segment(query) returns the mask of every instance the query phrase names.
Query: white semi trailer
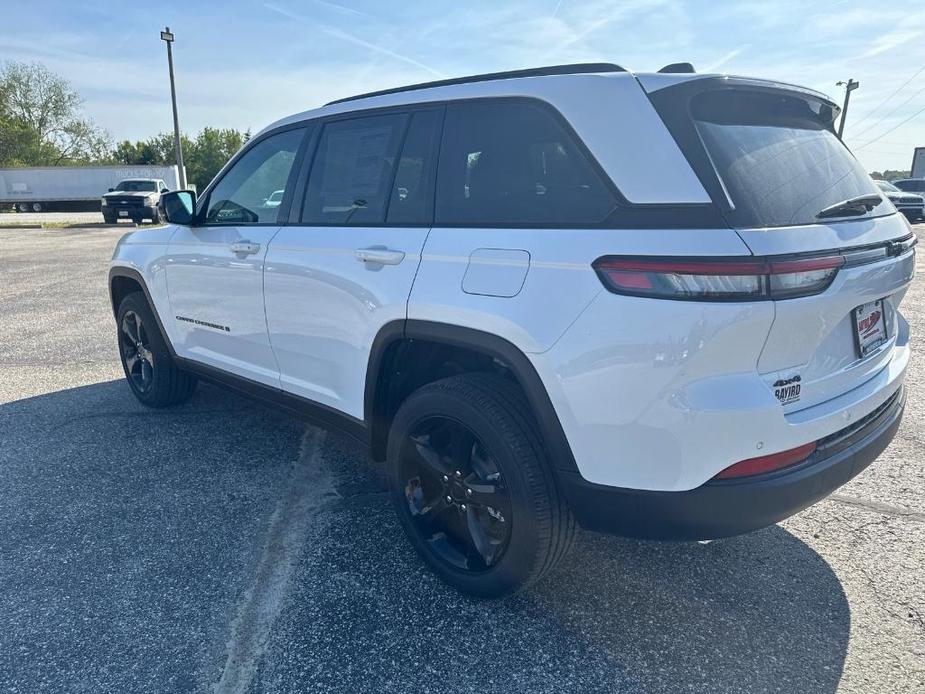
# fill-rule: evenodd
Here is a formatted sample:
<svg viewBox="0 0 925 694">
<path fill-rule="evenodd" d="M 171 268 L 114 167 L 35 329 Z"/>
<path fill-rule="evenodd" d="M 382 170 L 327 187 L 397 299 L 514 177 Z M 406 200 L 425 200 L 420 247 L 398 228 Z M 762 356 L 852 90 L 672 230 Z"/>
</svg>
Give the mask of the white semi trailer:
<svg viewBox="0 0 925 694">
<path fill-rule="evenodd" d="M 166 182 L 169 189 L 174 191 L 180 187 L 177 166 L 139 165 L 116 165 L 112 166 L 0 168 L 0 209 L 14 209 L 24 212 L 38 212 L 50 210 L 100 210 L 100 197 L 124 179 L 135 178 L 161 179 Z"/>
</svg>

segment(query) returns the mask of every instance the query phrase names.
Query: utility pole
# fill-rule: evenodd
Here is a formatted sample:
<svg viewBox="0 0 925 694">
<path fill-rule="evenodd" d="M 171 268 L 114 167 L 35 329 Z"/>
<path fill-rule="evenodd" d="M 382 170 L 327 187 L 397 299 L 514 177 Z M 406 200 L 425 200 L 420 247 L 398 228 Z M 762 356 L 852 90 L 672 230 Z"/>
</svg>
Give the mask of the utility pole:
<svg viewBox="0 0 925 694">
<path fill-rule="evenodd" d="M 843 107 L 838 132 L 838 138 L 842 139 L 845 126 L 851 92 L 859 87 L 859 82 L 849 78 L 848 82 L 840 81 L 836 82 L 836 86 L 845 86 L 845 94 Z"/>
<path fill-rule="evenodd" d="M 165 30 L 160 32 L 160 38 L 167 44 L 167 51 L 172 104 L 175 142 L 176 163 L 178 168 L 180 189 L 186 189 L 187 187 L 185 170 L 183 160 L 181 140 L 179 124 L 172 55 L 172 44 L 174 40 L 174 34 L 170 32 L 169 27 L 165 27 Z"/>
</svg>

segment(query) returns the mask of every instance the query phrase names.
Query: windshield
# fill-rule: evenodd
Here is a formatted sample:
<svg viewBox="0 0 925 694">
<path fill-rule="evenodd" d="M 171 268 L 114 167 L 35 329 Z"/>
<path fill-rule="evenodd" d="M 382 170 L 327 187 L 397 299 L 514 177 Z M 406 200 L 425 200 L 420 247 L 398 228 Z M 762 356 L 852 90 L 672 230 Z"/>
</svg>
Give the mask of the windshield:
<svg viewBox="0 0 925 694">
<path fill-rule="evenodd" d="M 898 188 L 892 184 L 886 181 L 882 180 L 874 180 L 875 184 L 883 191 L 896 192 L 900 192 Z"/>
<path fill-rule="evenodd" d="M 819 211 L 849 199 L 864 195 L 878 194 L 878 190 L 864 170 L 831 129 L 831 109 L 822 102 L 785 93 L 729 89 L 702 93 L 692 99 L 691 109 L 696 129 L 734 208 L 729 214 L 730 222 L 737 227 L 772 227 L 816 223 Z M 860 214 L 851 210 L 851 218 L 875 216 L 892 213 L 889 206 L 877 204 L 871 210 Z"/>
<path fill-rule="evenodd" d="M 130 180 L 126 180 L 121 182 L 116 186 L 115 190 L 119 191 L 134 192 L 156 192 L 158 189 L 155 181 Z"/>
<path fill-rule="evenodd" d="M 893 184 L 900 190 L 910 192 L 925 192 L 925 179 L 907 179 L 898 181 Z"/>
</svg>

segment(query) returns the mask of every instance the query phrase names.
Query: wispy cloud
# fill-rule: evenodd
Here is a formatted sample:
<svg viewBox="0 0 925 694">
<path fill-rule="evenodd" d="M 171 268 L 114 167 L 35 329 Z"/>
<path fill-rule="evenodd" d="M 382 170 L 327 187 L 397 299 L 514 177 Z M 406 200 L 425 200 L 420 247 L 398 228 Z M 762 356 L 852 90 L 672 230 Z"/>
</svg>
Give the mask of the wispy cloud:
<svg viewBox="0 0 925 694">
<path fill-rule="evenodd" d="M 317 5 L 345 14 L 368 18 L 375 18 L 371 14 L 357 9 L 326 0 L 311 0 Z"/>
<path fill-rule="evenodd" d="M 874 40 L 869 48 L 858 57 L 860 58 L 869 58 L 890 51 L 923 35 L 923 31 L 896 30 L 883 35 Z"/>
<path fill-rule="evenodd" d="M 730 51 L 713 63 L 703 66 L 699 71 L 707 73 L 714 72 L 734 59 L 747 50 L 750 44 L 745 44 Z"/>
<path fill-rule="evenodd" d="M 346 31 L 333 26 L 317 23 L 285 7 L 272 3 L 264 3 L 265 8 L 293 20 L 308 24 L 327 35 L 343 41 L 418 68 L 440 77 L 446 76 L 439 71 L 417 60 L 373 43 Z M 333 3 L 324 2 L 327 6 Z"/>
<path fill-rule="evenodd" d="M 372 43 L 352 34 L 335 27 L 323 25 L 318 25 L 317 28 L 324 33 L 328 35 L 344 41 L 419 68 L 439 77 L 444 77 L 445 74 L 431 67 L 412 58 L 398 53 L 378 45 Z"/>
</svg>

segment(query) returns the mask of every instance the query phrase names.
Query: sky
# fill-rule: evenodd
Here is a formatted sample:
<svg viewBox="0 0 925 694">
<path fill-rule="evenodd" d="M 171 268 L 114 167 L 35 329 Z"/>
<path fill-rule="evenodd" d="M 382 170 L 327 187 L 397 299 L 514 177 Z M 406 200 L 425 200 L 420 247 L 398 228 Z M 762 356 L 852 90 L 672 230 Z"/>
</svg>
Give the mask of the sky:
<svg viewBox="0 0 925 694">
<path fill-rule="evenodd" d="M 176 35 L 174 53 L 181 127 L 192 134 L 205 126 L 258 130 L 278 118 L 321 105 L 331 99 L 393 86 L 478 73 L 577 62 L 613 62 L 637 72 L 653 71 L 671 62 L 690 61 L 699 72 L 715 72 L 777 79 L 816 88 L 841 101 L 844 92 L 835 82 L 853 77 L 861 86 L 852 94 L 845 139 L 868 170 L 909 168 L 913 146 L 925 146 L 925 2 L 798 0 L 728 2 L 724 0 L 493 0 L 376 2 L 371 0 L 258 0 L 121 2 L 6 0 L 0 30 L 0 60 L 39 61 L 71 82 L 84 98 L 83 111 L 117 140 L 143 138 L 172 129 L 165 47 L 158 33 L 167 24 Z"/>
</svg>

